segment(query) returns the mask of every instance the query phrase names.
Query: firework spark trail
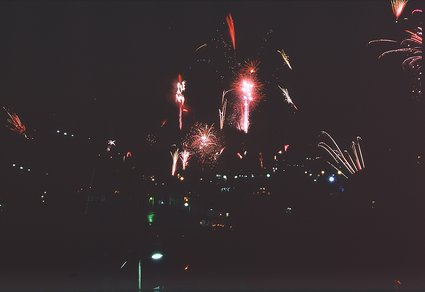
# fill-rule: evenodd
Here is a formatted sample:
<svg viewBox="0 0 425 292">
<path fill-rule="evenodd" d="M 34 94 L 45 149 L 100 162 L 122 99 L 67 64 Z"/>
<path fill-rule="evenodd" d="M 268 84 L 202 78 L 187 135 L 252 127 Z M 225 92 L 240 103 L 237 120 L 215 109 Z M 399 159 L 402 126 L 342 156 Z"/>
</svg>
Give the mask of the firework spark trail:
<svg viewBox="0 0 425 292">
<path fill-rule="evenodd" d="M 170 154 L 172 158 L 172 168 L 171 172 L 172 176 L 174 176 L 176 171 L 178 159 L 179 159 L 179 150 L 178 148 L 174 151 L 176 152 L 170 152 Z"/>
<path fill-rule="evenodd" d="M 180 152 L 180 158 L 182 163 L 182 167 L 184 171 L 185 170 L 187 165 L 188 165 L 188 161 L 190 157 L 190 152 L 186 150 L 182 150 L 184 151 Z"/>
<path fill-rule="evenodd" d="M 10 113 L 4 106 L 3 108 L 9 117 L 7 120 L 9 124 L 9 129 L 23 136 L 28 139 L 27 135 L 26 134 L 26 127 L 21 121 L 18 115 L 14 113 Z"/>
<path fill-rule="evenodd" d="M 126 261 L 121 265 L 120 269 L 122 269 L 127 263 L 127 261 Z"/>
<path fill-rule="evenodd" d="M 370 41 L 369 44 L 383 43 L 387 43 L 398 44 L 396 48 L 385 51 L 379 55 L 378 59 L 382 58 L 389 55 L 395 54 L 403 58 L 401 65 L 404 70 L 409 71 L 413 74 L 412 87 L 412 93 L 420 97 L 422 93 L 422 80 L 421 82 L 422 74 L 422 58 L 423 52 L 422 31 L 422 27 L 418 26 L 415 31 L 407 30 L 408 37 L 402 40 L 400 43 L 394 40 L 383 39 L 375 40 Z M 416 13 L 423 13 L 420 9 L 415 12 Z"/>
<path fill-rule="evenodd" d="M 242 113 L 240 121 L 240 128 L 247 134 L 248 130 L 250 124 L 249 122 L 250 104 L 253 100 L 253 89 L 254 85 L 252 81 L 251 80 L 243 79 L 242 82 L 241 86 L 242 96 Z"/>
<path fill-rule="evenodd" d="M 333 167 L 334 169 L 340 173 L 346 178 L 348 179 L 348 176 L 346 175 L 339 169 L 337 167 L 331 163 L 330 162 L 326 161 L 329 165 Z"/>
<path fill-rule="evenodd" d="M 123 161 L 124 163 L 127 159 L 132 158 L 132 154 L 129 150 L 123 157 Z"/>
<path fill-rule="evenodd" d="M 341 161 L 341 163 L 352 175 L 354 173 L 349 166 L 347 166 L 346 162 L 342 160 L 341 156 L 326 143 L 322 142 L 321 141 L 318 145 L 318 147 L 320 147 L 327 151 L 335 161 L 338 165 Z"/>
<path fill-rule="evenodd" d="M 228 26 L 229 32 L 230 37 L 232 41 L 233 48 L 236 49 L 236 44 L 235 33 L 234 22 L 232 17 L 230 13 L 226 16 L 226 21 Z"/>
<path fill-rule="evenodd" d="M 353 158 L 352 157 L 347 150 L 344 150 L 344 154 L 346 154 L 351 162 L 352 163 L 352 167 L 355 172 L 357 172 L 359 170 L 354 162 Z"/>
<path fill-rule="evenodd" d="M 281 55 L 281 56 L 284 61 L 288 66 L 292 71 L 292 68 L 289 61 L 289 56 L 285 53 L 283 49 L 279 50 L 276 51 Z"/>
<path fill-rule="evenodd" d="M 329 137 L 334 144 L 337 148 L 339 152 L 339 154 L 343 157 L 345 162 L 348 163 L 348 162 L 343 155 L 341 150 L 337 143 L 336 142 L 330 135 L 330 134 L 325 131 L 322 131 L 322 135 L 323 134 Z"/>
<path fill-rule="evenodd" d="M 226 116 L 227 100 L 225 97 L 225 95 L 229 92 L 234 90 L 232 89 L 228 90 L 224 90 L 222 95 L 221 108 L 220 110 L 219 108 L 219 116 L 220 126 L 220 130 L 223 130 L 224 126 L 225 118 Z"/>
<path fill-rule="evenodd" d="M 359 170 L 363 169 L 362 168 L 362 165 L 360 164 L 359 157 L 358 152 L 357 154 L 356 144 L 353 140 L 352 143 L 352 150 L 354 154 L 356 163 L 355 165 L 358 167 L 355 167 Z"/>
<path fill-rule="evenodd" d="M 327 136 L 331 140 L 335 148 L 334 150 L 331 146 L 324 142 L 319 142 L 318 147 L 324 149 L 333 159 L 337 164 L 344 166 L 349 173 L 353 174 L 365 168 L 364 163 L 363 156 L 361 150 L 360 143 L 361 137 L 357 136 L 356 142 L 352 141 L 351 148 L 355 158 L 354 160 L 353 158 L 347 150 L 342 151 L 338 145 L 332 137 L 326 132 L 322 130 L 321 134 Z M 326 162 L 331 165 L 331 166 L 342 173 L 346 177 L 347 177 L 341 170 L 328 161 Z M 349 161 L 347 160 L 346 156 L 348 157 Z"/>
<path fill-rule="evenodd" d="M 357 144 L 359 151 L 360 156 L 362 164 L 362 167 L 365 168 L 364 160 L 363 157 L 360 144 L 360 140 L 361 140 L 363 139 L 359 136 L 357 136 L 356 141 L 357 139 Z"/>
<path fill-rule="evenodd" d="M 185 81 L 182 81 L 182 78 L 180 74 L 178 76 L 177 88 L 176 97 L 176 101 L 179 105 L 179 127 L 181 131 L 182 129 L 182 116 L 185 99 L 183 93 L 185 90 Z"/>
<path fill-rule="evenodd" d="M 220 126 L 220 130 L 223 130 L 224 126 L 225 118 L 226 114 L 227 100 L 224 100 L 224 102 L 222 102 L 222 106 L 220 110 L 219 108 L 219 114 Z"/>
<path fill-rule="evenodd" d="M 138 288 L 139 292 L 143 291 L 142 290 L 142 273 L 141 262 L 139 259 L 138 266 Z"/>
<path fill-rule="evenodd" d="M 207 46 L 207 43 L 205 43 L 203 44 L 197 48 L 196 48 L 195 52 L 196 52 L 202 48 Z"/>
<path fill-rule="evenodd" d="M 264 168 L 264 163 L 263 156 L 262 152 L 259 152 L 259 156 L 260 166 L 263 170 Z"/>
<path fill-rule="evenodd" d="M 397 22 L 400 16 L 404 10 L 408 1 L 409 0 L 391 0 L 391 4 L 393 13 L 396 18 L 396 20 Z"/>
<path fill-rule="evenodd" d="M 291 105 L 297 110 L 298 110 L 298 109 L 294 103 L 293 102 L 289 94 L 289 93 L 288 89 L 286 89 L 278 85 L 279 89 L 281 90 L 286 102 Z"/>
</svg>

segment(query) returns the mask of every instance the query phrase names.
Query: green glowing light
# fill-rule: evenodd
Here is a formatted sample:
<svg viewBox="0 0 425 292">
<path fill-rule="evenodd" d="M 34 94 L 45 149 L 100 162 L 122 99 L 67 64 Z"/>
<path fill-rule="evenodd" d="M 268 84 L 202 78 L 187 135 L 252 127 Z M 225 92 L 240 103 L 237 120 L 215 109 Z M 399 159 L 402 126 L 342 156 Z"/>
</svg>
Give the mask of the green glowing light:
<svg viewBox="0 0 425 292">
<path fill-rule="evenodd" d="M 147 218 L 149 225 L 152 225 L 154 221 L 155 213 L 152 211 L 151 211 L 147 214 Z"/>
</svg>

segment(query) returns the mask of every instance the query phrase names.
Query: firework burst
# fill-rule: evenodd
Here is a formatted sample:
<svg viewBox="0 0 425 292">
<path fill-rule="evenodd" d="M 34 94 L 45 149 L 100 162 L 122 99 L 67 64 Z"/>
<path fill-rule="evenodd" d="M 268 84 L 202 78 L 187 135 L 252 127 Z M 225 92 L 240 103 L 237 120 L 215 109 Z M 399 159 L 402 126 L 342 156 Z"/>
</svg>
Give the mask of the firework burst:
<svg viewBox="0 0 425 292">
<path fill-rule="evenodd" d="M 336 165 L 328 161 L 326 162 L 330 165 L 336 170 L 340 172 L 344 177 L 348 178 L 347 174 L 351 175 L 364 169 L 365 165 L 361 148 L 360 143 L 361 137 L 357 136 L 356 141 L 352 141 L 351 149 L 353 154 L 352 157 L 347 150 L 341 151 L 339 146 L 331 136 L 327 132 L 323 131 L 320 133 L 325 136 L 332 142 L 331 145 L 324 142 L 319 142 L 318 147 L 324 149 L 332 158 Z"/>
<path fill-rule="evenodd" d="M 15 132 L 23 136 L 28 139 L 27 135 L 26 134 L 26 127 L 21 121 L 18 115 L 14 113 L 10 113 L 4 106 L 3 108 L 8 116 L 7 122 L 8 122 L 10 130 Z"/>
<path fill-rule="evenodd" d="M 407 30 L 405 31 L 409 36 L 400 42 L 389 39 L 383 39 L 373 40 L 368 43 L 370 44 L 383 44 L 385 43 L 393 45 L 397 45 L 397 47 L 389 50 L 385 51 L 379 55 L 378 59 L 391 55 L 397 55 L 403 57 L 401 64 L 402 68 L 405 70 L 413 73 L 413 86 L 412 92 L 414 95 L 421 96 L 422 92 L 422 60 L 423 50 L 422 27 L 418 26 L 415 31 Z M 411 13 L 422 14 L 422 10 L 415 10 Z"/>
<path fill-rule="evenodd" d="M 221 139 L 216 132 L 214 126 L 201 123 L 196 123 L 191 129 L 186 137 L 184 144 L 188 149 L 188 151 L 192 154 L 199 160 L 202 165 L 208 164 L 212 164 L 216 161 L 218 156 L 217 153 L 220 154 L 224 148 Z"/>
<path fill-rule="evenodd" d="M 393 13 L 396 18 L 396 20 L 397 22 L 400 16 L 404 10 L 407 4 L 408 0 L 391 0 L 391 4 Z"/>
<path fill-rule="evenodd" d="M 248 60 L 244 62 L 246 63 L 245 64 L 244 71 L 249 74 L 253 74 L 257 73 L 259 65 L 260 65 L 260 61 L 256 60 Z"/>
</svg>

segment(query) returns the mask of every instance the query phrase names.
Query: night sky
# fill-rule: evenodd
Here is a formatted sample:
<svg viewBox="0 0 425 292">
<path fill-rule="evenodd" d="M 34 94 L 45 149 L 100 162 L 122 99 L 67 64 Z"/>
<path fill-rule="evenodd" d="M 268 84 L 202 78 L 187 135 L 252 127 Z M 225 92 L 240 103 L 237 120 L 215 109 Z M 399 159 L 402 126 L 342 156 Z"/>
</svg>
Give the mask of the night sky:
<svg viewBox="0 0 425 292">
<path fill-rule="evenodd" d="M 225 18 L 231 12 L 235 23 L 236 36 L 235 64 L 251 60 L 260 60 L 257 76 L 262 85 L 261 99 L 252 113 L 252 123 L 247 135 L 227 124 L 223 136 L 228 153 L 219 169 L 230 168 L 236 152 L 245 149 L 256 153 L 263 152 L 270 157 L 287 143 L 296 159 L 324 155 L 317 147 L 321 130 L 327 130 L 346 149 L 357 135 L 362 137 L 367 165 L 377 182 L 374 189 L 385 192 L 396 188 L 389 196 L 398 201 L 407 182 L 410 189 L 420 192 L 419 182 L 423 180 L 424 170 L 416 171 L 415 165 L 418 155 L 425 157 L 425 106 L 423 96 L 412 96 L 410 86 L 412 76 L 400 68 L 401 59 L 395 56 L 377 60 L 384 47 L 367 45 L 369 41 L 382 38 L 401 40 L 405 29 L 412 26 L 408 21 L 396 23 L 388 1 L 295 1 L 11 1 L 1 1 L 0 6 L 0 104 L 21 117 L 31 138 L 27 141 L 4 126 L 0 127 L 2 176 L 10 180 L 10 169 L 4 165 L 14 162 L 28 164 L 40 173 L 46 172 L 75 189 L 81 184 L 87 184 L 98 152 L 103 151 L 109 139 L 117 140 L 120 150 L 133 152 L 137 167 L 148 174 L 168 175 L 170 167 L 170 145 L 181 143 L 191 124 L 198 122 L 217 125 L 222 90 L 230 89 L 238 71 L 231 72 L 222 53 L 231 45 Z M 175 86 L 179 72 L 187 82 L 186 105 L 188 112 L 183 117 L 184 131 L 178 131 L 178 107 L 175 102 Z M 286 86 L 299 110 L 295 111 L 285 102 L 277 85 Z M 424 6 L 420 1 L 410 0 L 404 14 L 410 17 L 411 10 Z M 289 56 L 293 70 L 288 69 L 277 51 L 283 48 Z M 65 141 L 56 134 L 57 129 L 75 134 L 75 139 Z M 149 134 L 158 141 L 152 147 L 147 140 Z M 1 124 L 6 125 L 7 114 L 1 113 Z M 194 51 L 205 42 L 207 47 Z M 394 185 L 385 185 L 390 179 Z"/>
</svg>

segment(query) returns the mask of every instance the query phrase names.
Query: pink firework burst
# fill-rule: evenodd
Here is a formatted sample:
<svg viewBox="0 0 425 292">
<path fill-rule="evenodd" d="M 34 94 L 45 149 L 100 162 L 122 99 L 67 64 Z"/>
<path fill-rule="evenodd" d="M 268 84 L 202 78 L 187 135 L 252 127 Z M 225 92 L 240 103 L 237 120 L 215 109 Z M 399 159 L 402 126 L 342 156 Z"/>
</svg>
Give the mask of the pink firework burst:
<svg viewBox="0 0 425 292">
<path fill-rule="evenodd" d="M 209 126 L 208 124 L 196 123 L 191 129 L 186 137 L 184 144 L 188 149 L 188 151 L 192 154 L 199 160 L 201 164 L 212 164 L 216 161 L 218 156 L 217 153 L 220 153 L 223 148 L 223 144 L 221 138 L 216 131 L 213 125 Z"/>
<path fill-rule="evenodd" d="M 239 97 L 239 101 L 236 105 L 236 111 L 239 112 L 239 116 L 237 124 L 237 128 L 243 132 L 248 133 L 249 128 L 250 124 L 250 112 L 257 102 L 259 98 L 258 90 L 259 88 L 259 84 L 257 81 L 254 73 L 250 73 L 248 74 L 242 74 L 239 78 L 235 83 L 235 89 Z"/>
</svg>

